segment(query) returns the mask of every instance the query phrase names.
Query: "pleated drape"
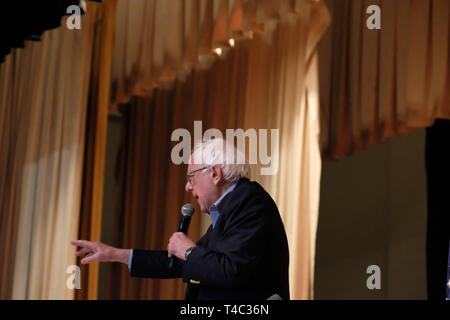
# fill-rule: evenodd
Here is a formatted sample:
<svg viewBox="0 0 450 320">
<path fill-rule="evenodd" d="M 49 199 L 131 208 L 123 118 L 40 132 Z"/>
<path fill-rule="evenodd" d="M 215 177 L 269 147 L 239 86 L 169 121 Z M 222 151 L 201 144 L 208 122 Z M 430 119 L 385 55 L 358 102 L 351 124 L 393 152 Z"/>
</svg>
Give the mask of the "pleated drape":
<svg viewBox="0 0 450 320">
<path fill-rule="evenodd" d="M 77 238 L 97 241 L 101 240 L 101 233 L 104 179 L 104 172 L 106 153 L 109 99 L 110 95 L 110 77 L 114 30 L 114 23 L 116 12 L 117 0 L 105 0 L 99 7 L 99 19 L 95 26 L 95 36 L 93 40 L 91 73 L 90 78 L 89 98 L 87 102 L 86 137 L 83 178 L 79 233 Z M 81 288 L 76 291 L 75 299 L 98 299 L 98 277 L 99 263 L 95 262 L 87 265 L 80 265 L 81 279 Z"/>
<path fill-rule="evenodd" d="M 337 159 L 365 149 L 368 144 L 380 143 L 389 137 L 397 137 L 401 134 L 420 128 L 431 126 L 436 118 L 450 118 L 450 2 L 446 0 L 433 0 L 429 1 L 413 0 L 390 1 L 386 0 L 369 1 L 351 0 L 325 0 L 334 20 L 320 45 L 321 137 L 321 149 L 323 157 L 327 159 Z M 365 26 L 369 15 L 365 12 L 369 5 L 378 5 L 381 10 L 381 29 L 370 30 Z"/>
<path fill-rule="evenodd" d="M 82 30 L 69 30 L 65 27 L 45 32 L 41 42 L 27 43 L 25 49 L 14 49 L 0 66 L 0 145 L 2 152 L 0 159 L 0 233 L 2 248 L 0 255 L 0 268 L 1 298 L 28 299 L 71 299 L 74 291 L 66 288 L 67 268 L 75 263 L 74 250 L 69 241 L 77 237 L 81 194 L 81 180 L 84 146 L 86 106 L 89 83 L 93 29 L 98 4 L 88 3 L 88 12 L 82 18 Z"/>
<path fill-rule="evenodd" d="M 280 142 L 279 166 L 276 175 L 260 176 L 261 164 L 252 168 L 252 178 L 262 183 L 278 204 L 288 234 L 291 257 L 291 299 L 312 299 L 315 232 L 317 223 L 321 152 L 323 158 L 336 159 L 403 133 L 432 125 L 436 118 L 450 118 L 450 4 L 448 0 L 359 1 L 355 0 L 186 0 L 182 1 L 118 0 L 111 72 L 99 75 L 111 83 L 111 110 L 121 109 L 128 120 L 124 174 L 122 206 L 116 241 L 122 246 L 164 250 L 178 218 L 179 206 L 185 202 L 196 202 L 183 192 L 185 167 L 173 165 L 168 156 L 171 147 L 170 134 L 178 126 L 193 131 L 193 120 L 203 120 L 203 131 L 209 128 L 278 129 Z M 0 298 L 60 299 L 73 298 L 73 291 L 66 289 L 67 267 L 76 261 L 69 240 L 78 237 L 87 100 L 91 76 L 91 56 L 97 23 L 97 9 L 103 4 L 88 2 L 81 30 L 69 30 L 64 27 L 44 33 L 40 43 L 28 43 L 25 49 L 14 49 L 0 66 L 0 201 Z M 117 264 L 110 276 L 110 297 L 163 299 L 183 297 L 184 285 L 178 280 L 169 281 L 129 279 L 128 271 Z M 373 4 L 380 5 L 382 30 L 366 29 L 366 8 Z M 99 235 L 99 200 L 94 218 L 83 222 L 80 234 Z M 206 215 L 192 223 L 191 238 L 198 239 L 209 222 Z M 333 24 L 320 45 L 320 61 L 316 49 L 330 19 L 324 1 L 332 12 Z M 94 147 L 101 154 L 106 139 L 98 133 Z M 96 157 L 95 179 L 101 179 L 102 158 Z M 89 281 L 91 297 L 95 297 L 95 275 Z M 97 193 L 101 193 L 101 180 L 95 180 Z M 100 120 L 106 122 L 106 111 Z"/>
<path fill-rule="evenodd" d="M 235 46 L 215 59 L 208 71 L 196 68 L 183 79 L 174 82 L 171 90 L 163 90 L 164 86 L 145 87 L 153 90 L 151 95 L 133 98 L 128 104 L 122 105 L 118 109 L 128 115 L 127 162 L 125 174 L 124 193 L 125 204 L 121 210 L 120 220 L 117 224 L 118 243 L 127 248 L 134 247 L 146 249 L 166 249 L 168 241 L 177 223 L 179 208 L 185 201 L 197 203 L 184 192 L 186 165 L 176 166 L 170 160 L 170 148 L 176 144 L 170 141 L 170 133 L 176 128 L 187 128 L 193 137 L 193 122 L 200 119 L 204 131 L 210 128 L 218 128 L 224 135 L 226 129 L 267 129 L 270 140 L 272 128 L 279 130 L 279 168 L 275 175 L 270 176 L 260 175 L 261 164 L 252 166 L 252 179 L 261 182 L 278 204 L 288 235 L 291 259 L 290 265 L 291 299 L 308 299 L 313 297 L 312 286 L 320 178 L 319 127 L 317 44 L 329 23 L 328 11 L 322 3 L 304 1 L 297 11 L 280 13 L 280 6 L 275 10 L 271 10 L 275 4 L 289 4 L 276 2 L 264 2 L 264 17 L 270 17 L 264 25 L 264 32 L 255 32 L 250 40 L 236 41 Z M 130 279 L 125 266 L 117 266 L 117 270 L 110 275 L 110 297 L 141 299 L 182 299 L 185 285 L 179 280 L 160 280 Z M 196 241 L 210 222 L 208 215 L 203 215 L 202 220 L 194 222 L 195 228 L 190 235 Z"/>
<path fill-rule="evenodd" d="M 262 175 L 258 174 L 262 165 L 258 165 L 252 172 L 254 177 L 264 186 L 276 201 L 283 219 L 288 236 L 290 251 L 290 277 L 291 299 L 313 299 L 313 292 L 315 241 L 318 213 L 321 160 L 318 142 L 319 134 L 319 111 L 318 72 L 316 45 L 327 25 L 327 11 L 323 6 L 303 10 L 305 17 L 298 20 L 296 24 L 283 23 L 267 38 L 257 37 L 252 41 L 247 84 L 248 88 L 245 112 L 245 128 L 279 128 L 279 169 L 276 175 Z"/>
<path fill-rule="evenodd" d="M 287 15 L 300 15 L 305 5 L 315 5 L 317 1 L 305 0 L 201 0 L 166 1 L 119 0 L 117 9 L 115 46 L 112 70 L 112 100 L 111 109 L 115 109 L 118 103 L 125 103 L 134 95 L 143 95 L 155 88 L 161 87 L 170 88 L 176 79 L 183 80 L 192 69 L 208 69 L 218 54 L 217 48 L 222 54 L 234 45 L 234 41 L 251 38 L 254 32 L 259 32 L 271 26 L 267 25 Z"/>
</svg>

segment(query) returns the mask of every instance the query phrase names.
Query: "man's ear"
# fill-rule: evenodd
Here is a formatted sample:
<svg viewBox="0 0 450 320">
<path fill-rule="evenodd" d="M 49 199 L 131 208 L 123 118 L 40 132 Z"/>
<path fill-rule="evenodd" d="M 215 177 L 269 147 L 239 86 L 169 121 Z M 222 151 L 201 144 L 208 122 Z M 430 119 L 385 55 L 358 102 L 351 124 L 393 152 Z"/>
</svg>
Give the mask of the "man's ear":
<svg viewBox="0 0 450 320">
<path fill-rule="evenodd" d="M 217 184 L 222 180 L 223 176 L 222 169 L 220 165 L 216 165 L 212 167 L 213 181 L 216 185 Z"/>
</svg>

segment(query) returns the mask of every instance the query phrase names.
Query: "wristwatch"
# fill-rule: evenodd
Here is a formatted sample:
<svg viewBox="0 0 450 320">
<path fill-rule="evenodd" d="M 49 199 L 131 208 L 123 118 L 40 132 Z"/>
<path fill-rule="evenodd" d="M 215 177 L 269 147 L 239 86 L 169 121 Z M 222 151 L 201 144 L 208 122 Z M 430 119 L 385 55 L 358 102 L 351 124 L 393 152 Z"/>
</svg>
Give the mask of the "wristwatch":
<svg viewBox="0 0 450 320">
<path fill-rule="evenodd" d="M 185 252 L 184 257 L 185 255 L 185 260 L 187 260 L 188 256 L 196 247 L 197 246 L 195 246 L 188 248 Z"/>
</svg>

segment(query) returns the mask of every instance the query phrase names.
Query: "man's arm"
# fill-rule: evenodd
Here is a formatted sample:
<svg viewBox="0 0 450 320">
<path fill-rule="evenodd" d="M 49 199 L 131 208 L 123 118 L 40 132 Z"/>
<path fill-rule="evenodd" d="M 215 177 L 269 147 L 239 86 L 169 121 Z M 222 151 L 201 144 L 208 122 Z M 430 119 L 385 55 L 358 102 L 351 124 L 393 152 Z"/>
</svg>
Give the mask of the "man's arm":
<svg viewBox="0 0 450 320">
<path fill-rule="evenodd" d="M 87 264 L 93 262 L 120 262 L 128 265 L 129 270 L 132 277 L 161 278 L 179 278 L 182 276 L 184 261 L 175 258 L 172 270 L 168 268 L 169 260 L 169 252 L 167 251 L 122 249 L 109 246 L 101 242 L 93 242 L 85 240 L 72 240 L 70 244 L 83 248 L 75 253 L 76 256 L 88 255 L 81 260 L 81 264 Z M 205 235 L 197 243 L 198 247 L 204 244 L 208 240 L 208 236 L 211 230 L 211 226 Z"/>
<path fill-rule="evenodd" d="M 131 249 L 122 249 L 109 246 L 101 242 L 93 242 L 85 240 L 72 240 L 71 244 L 82 248 L 74 254 L 77 256 L 87 255 L 81 261 L 82 264 L 88 264 L 94 262 L 120 262 L 128 265 L 131 277 L 162 278 L 181 278 L 182 272 L 184 262 L 178 259 L 175 259 L 172 270 L 168 266 L 169 262 L 168 251 L 140 250 L 134 249 L 132 256 L 130 253 Z"/>
</svg>

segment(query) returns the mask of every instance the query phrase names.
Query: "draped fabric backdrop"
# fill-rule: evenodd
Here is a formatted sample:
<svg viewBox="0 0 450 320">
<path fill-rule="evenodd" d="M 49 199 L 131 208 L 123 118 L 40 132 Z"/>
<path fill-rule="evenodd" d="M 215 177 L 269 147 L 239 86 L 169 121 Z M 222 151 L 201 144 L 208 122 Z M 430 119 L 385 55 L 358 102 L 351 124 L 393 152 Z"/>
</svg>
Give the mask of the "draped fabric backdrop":
<svg viewBox="0 0 450 320">
<path fill-rule="evenodd" d="M 204 70 L 211 66 L 219 49 L 223 53 L 229 50 L 237 40 L 251 38 L 254 32 L 261 32 L 272 24 L 289 15 L 299 17 L 312 7 L 324 6 L 315 0 L 185 0 L 181 1 L 135 0 L 119 0 L 117 9 L 115 47 L 112 68 L 112 109 L 116 107 L 117 103 L 127 103 L 131 95 L 143 95 L 155 88 L 170 87 L 176 79 L 184 80 L 193 68 Z"/>
<path fill-rule="evenodd" d="M 321 161 L 318 141 L 319 137 L 319 101 L 316 45 L 327 25 L 327 11 L 322 7 L 317 7 L 313 10 L 303 10 L 304 15 L 296 24 L 282 23 L 272 35 L 258 37 L 250 47 L 245 114 L 245 128 L 279 128 L 279 169 L 276 175 L 258 175 L 259 168 L 252 169 L 253 177 L 262 184 L 275 200 L 282 216 L 288 237 L 290 252 L 290 286 L 292 299 L 313 299 L 315 240 L 318 214 Z"/>
<path fill-rule="evenodd" d="M 63 23 L 61 28 L 45 33 L 41 42 L 27 44 L 25 49 L 14 49 L 0 66 L 0 146 L 4 152 L 0 156 L 0 240 L 3 244 L 0 256 L 0 298 L 73 298 L 73 292 L 66 289 L 66 268 L 76 262 L 69 241 L 79 235 L 90 240 L 99 240 L 102 214 L 103 168 L 105 157 L 107 110 L 123 112 L 129 126 L 124 136 L 124 158 L 121 213 L 116 236 L 121 246 L 164 249 L 176 223 L 180 204 L 193 200 L 183 191 L 186 166 L 175 166 L 170 160 L 170 134 L 176 127 L 187 128 L 192 134 L 194 120 L 202 120 L 203 128 L 264 129 L 279 129 L 279 168 L 274 176 L 259 175 L 261 165 L 252 167 L 252 177 L 267 189 L 278 204 L 288 235 L 291 258 L 290 268 L 291 298 L 312 299 L 315 232 L 317 223 L 321 152 L 324 159 L 336 159 L 416 128 L 431 126 L 436 118 L 450 118 L 450 65 L 449 61 L 450 7 L 448 0 L 421 1 L 353 0 L 186 0 L 182 1 L 138 0 L 106 0 L 100 3 L 88 3 L 81 30 L 68 30 Z M 130 280 L 125 266 L 113 266 L 109 296 L 125 298 L 181 298 L 185 287 L 180 281 Z M 77 298 L 96 298 L 98 264 L 93 264 L 82 273 L 83 287 Z M 366 9 L 371 3 L 381 6 L 381 30 L 366 29 Z M 190 236 L 197 240 L 209 223 L 208 216 L 195 217 Z M 327 34 L 323 35 L 331 21 L 325 3 L 330 7 L 334 23 Z M 86 134 L 86 111 L 89 106 L 88 130 Z M 323 34 L 318 56 L 316 48 Z M 102 22 L 101 35 L 97 27 Z"/>
<path fill-rule="evenodd" d="M 138 175 L 138 171 L 124 171 L 123 200 L 123 227 L 133 236 L 118 237 L 124 246 L 138 244 L 147 247 L 164 247 L 179 216 L 153 216 L 155 211 L 176 213 L 181 203 L 189 200 L 183 190 L 185 167 L 172 165 L 166 156 L 172 145 L 168 133 L 178 126 L 192 130 L 193 120 L 203 120 L 203 128 L 263 128 L 280 130 L 281 155 L 278 175 L 271 177 L 258 176 L 258 168 L 253 169 L 254 178 L 264 184 L 278 203 L 287 226 L 292 254 L 291 272 L 292 298 L 310 298 L 317 202 L 315 198 L 320 164 L 314 145 L 317 138 L 317 64 L 315 46 L 330 21 L 323 3 L 306 0 L 245 1 L 237 0 L 190 0 L 168 3 L 164 1 L 123 1 L 107 0 L 102 3 L 88 3 L 81 30 L 67 30 L 64 19 L 61 28 L 45 33 L 40 43 L 28 43 L 25 49 L 15 49 L 0 67 L 1 94 L 0 99 L 1 145 L 6 152 L 0 157 L 1 237 L 4 249 L 0 255 L 1 296 L 8 298 L 73 298 L 73 292 L 66 289 L 67 267 L 76 263 L 69 240 L 79 237 L 96 241 L 100 236 L 104 153 L 106 130 L 105 105 L 109 106 L 109 86 L 111 82 L 111 111 L 137 95 L 124 112 L 129 118 L 127 163 L 134 164 L 164 186 L 165 192 Z M 120 292 L 121 297 L 181 297 L 185 287 L 178 281 L 161 282 L 156 285 L 136 284 Z M 82 290 L 77 291 L 77 298 L 96 298 L 98 263 L 82 269 Z M 193 222 L 192 237 L 197 239 L 207 227 L 208 217 Z M 111 33 L 115 29 L 116 48 L 110 51 Z M 151 215 L 143 218 L 138 209 L 146 203 L 145 211 Z M 143 232 L 151 227 L 155 231 L 150 240 Z M 153 164 L 147 170 L 141 165 L 148 160 Z M 268 100 L 258 100 L 262 89 Z M 145 135 L 151 132 L 152 140 L 147 142 Z M 143 150 L 142 154 L 132 154 L 136 148 Z M 172 203 L 163 194 L 175 196 Z M 146 226 L 135 234 L 131 229 Z M 129 280 L 121 280 L 121 290 Z M 155 157 L 154 147 L 161 152 Z M 149 129 L 145 118 L 153 124 Z M 258 73 L 263 79 L 253 78 Z M 166 122 L 159 121 L 162 114 Z"/>
<path fill-rule="evenodd" d="M 397 137 L 401 134 L 420 128 L 431 126 L 436 118 L 450 118 L 450 2 L 446 0 L 401 0 L 397 1 L 383 0 L 325 0 L 333 18 L 333 22 L 320 45 L 321 139 L 321 150 L 324 159 L 337 159 L 365 149 L 368 144 L 381 143 L 388 137 Z M 381 30 L 369 30 L 366 26 L 367 17 L 366 8 L 373 3 L 381 8 Z"/>
<path fill-rule="evenodd" d="M 68 242 L 77 237 L 81 194 L 81 177 L 84 147 L 86 106 L 89 83 L 93 29 L 98 4 L 88 3 L 88 12 L 81 18 L 82 30 L 68 30 L 63 19 L 63 27 L 44 33 L 41 42 L 28 42 L 25 49 L 13 49 L 0 66 L 0 147 L 2 151 L 0 158 L 0 240 L 2 244 L 0 255 L 0 299 L 73 299 L 73 290 L 66 289 L 67 267 L 75 264 L 74 249 Z"/>
<path fill-rule="evenodd" d="M 171 132 L 177 128 L 187 128 L 193 137 L 194 120 L 201 120 L 203 129 L 218 128 L 224 135 L 227 128 L 268 129 L 268 140 L 271 136 L 270 129 L 279 129 L 279 172 L 271 176 L 260 175 L 260 165 L 252 167 L 252 178 L 262 183 L 278 204 L 288 234 L 290 254 L 291 299 L 312 299 L 312 289 L 315 236 L 317 220 L 321 162 L 318 143 L 319 136 L 317 44 L 329 22 L 328 12 L 323 4 L 309 1 L 261 1 L 265 6 L 266 17 L 264 24 L 244 24 L 250 18 L 241 7 L 241 20 L 234 14 L 237 5 L 257 3 L 236 1 L 185 2 L 214 8 L 218 5 L 229 4 L 230 15 L 210 16 L 216 23 L 212 35 L 218 34 L 219 21 L 240 21 L 240 31 L 225 29 L 221 47 L 214 47 L 215 40 L 197 40 L 197 44 L 209 43 L 207 47 L 197 46 L 193 73 L 185 72 L 183 61 L 186 51 L 170 54 L 171 44 L 155 45 L 156 31 L 142 29 L 139 24 L 152 18 L 144 15 L 146 9 L 133 7 L 133 2 L 118 2 L 118 12 L 128 12 L 128 17 L 116 21 L 116 49 L 113 60 L 113 99 L 115 104 L 129 100 L 132 94 L 141 94 L 119 108 L 126 116 L 128 127 L 124 137 L 125 163 L 122 167 L 124 204 L 118 208 L 120 212 L 116 229 L 117 243 L 125 248 L 165 249 L 179 218 L 179 208 L 185 202 L 197 203 L 184 190 L 186 165 L 174 165 L 170 158 L 171 147 L 177 142 L 170 142 Z M 158 299 L 183 298 L 185 285 L 179 280 L 155 280 L 131 279 L 125 266 L 116 265 L 109 277 L 109 298 Z M 202 218 L 196 217 L 190 236 L 197 241 L 210 222 L 206 214 Z M 166 59 L 180 57 L 170 70 L 161 71 L 150 58 L 159 54 Z M 242 35 L 231 47 L 228 40 L 232 35 Z M 174 41 L 175 35 L 166 35 L 161 38 L 167 42 Z M 146 45 L 147 54 L 139 55 Z"/>
</svg>

